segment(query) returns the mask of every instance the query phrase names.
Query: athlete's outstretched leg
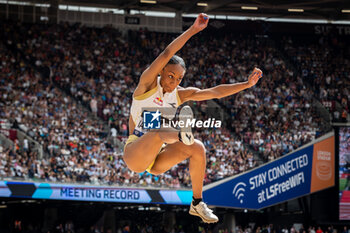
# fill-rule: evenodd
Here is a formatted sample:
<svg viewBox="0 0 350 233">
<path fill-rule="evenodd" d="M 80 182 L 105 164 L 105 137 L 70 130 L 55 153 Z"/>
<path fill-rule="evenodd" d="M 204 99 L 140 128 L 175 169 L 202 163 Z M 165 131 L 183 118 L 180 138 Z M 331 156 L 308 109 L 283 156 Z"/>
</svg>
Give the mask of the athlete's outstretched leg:
<svg viewBox="0 0 350 233">
<path fill-rule="evenodd" d="M 197 202 L 191 202 L 190 214 L 198 216 L 206 223 L 213 223 L 218 221 L 218 219 L 206 205 L 202 200 L 201 202 L 202 196 L 203 182 L 205 174 L 206 164 L 206 152 L 203 143 L 198 140 L 195 140 L 193 145 L 188 146 L 181 143 L 176 143 L 166 146 L 162 152 L 158 155 L 154 164 L 150 172 L 156 175 L 163 173 L 168 170 L 173 166 L 188 158 L 190 159 L 190 164 L 189 166 L 192 184 L 193 196 L 196 199 L 201 199 Z"/>
<path fill-rule="evenodd" d="M 161 174 L 168 170 L 173 166 L 188 158 L 189 158 L 190 162 L 189 168 L 192 182 L 193 196 L 196 198 L 202 198 L 202 194 L 203 182 L 205 174 L 206 164 L 206 155 L 205 148 L 202 142 L 196 139 L 195 138 L 194 144 L 189 146 L 185 145 L 180 142 L 168 145 L 166 145 L 163 151 L 158 155 L 154 164 L 150 172 L 156 175 Z"/>
<path fill-rule="evenodd" d="M 190 156 L 189 169 L 191 177 L 193 193 L 193 197 L 198 199 L 202 198 L 203 182 L 205 174 L 206 166 L 206 151 L 204 146 L 201 142 L 194 150 L 194 153 Z"/>
</svg>

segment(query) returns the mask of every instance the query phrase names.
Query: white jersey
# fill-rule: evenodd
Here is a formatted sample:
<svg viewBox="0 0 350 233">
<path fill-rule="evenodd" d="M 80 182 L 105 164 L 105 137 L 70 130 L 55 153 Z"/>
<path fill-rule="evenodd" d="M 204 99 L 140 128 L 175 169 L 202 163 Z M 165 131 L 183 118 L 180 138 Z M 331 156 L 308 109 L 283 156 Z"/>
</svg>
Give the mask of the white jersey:
<svg viewBox="0 0 350 233">
<path fill-rule="evenodd" d="M 151 90 L 139 96 L 134 97 L 132 102 L 131 109 L 131 115 L 135 125 L 135 129 L 143 133 L 147 132 L 147 130 L 143 129 L 143 111 L 155 111 L 159 110 L 162 115 L 160 116 L 169 119 L 171 119 L 175 117 L 177 106 L 181 105 L 181 101 L 179 97 L 177 87 L 170 93 L 165 93 L 163 96 L 163 89 L 160 84 L 160 77 L 157 77 L 157 86 Z M 131 135 L 134 132 L 130 132 Z"/>
</svg>

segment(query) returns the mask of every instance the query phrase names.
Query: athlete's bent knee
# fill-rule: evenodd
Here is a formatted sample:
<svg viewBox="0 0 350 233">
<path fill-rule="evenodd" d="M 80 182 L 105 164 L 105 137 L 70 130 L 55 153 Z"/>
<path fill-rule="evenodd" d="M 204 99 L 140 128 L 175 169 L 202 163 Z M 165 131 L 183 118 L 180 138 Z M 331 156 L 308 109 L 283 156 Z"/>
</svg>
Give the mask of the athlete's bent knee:
<svg viewBox="0 0 350 233">
<path fill-rule="evenodd" d="M 141 173 L 145 172 L 145 169 L 132 169 L 129 167 L 128 167 L 130 170 L 136 173 Z"/>
<path fill-rule="evenodd" d="M 141 173 L 145 171 L 146 169 L 147 168 L 143 167 L 128 165 L 126 162 L 127 167 L 132 171 L 137 173 Z"/>
<path fill-rule="evenodd" d="M 132 171 L 137 173 L 141 173 L 145 171 L 147 167 L 141 165 L 141 166 L 137 164 L 135 164 L 132 160 L 131 162 L 129 158 L 128 160 L 128 157 L 124 155 L 123 158 L 124 161 L 128 168 Z"/>
</svg>

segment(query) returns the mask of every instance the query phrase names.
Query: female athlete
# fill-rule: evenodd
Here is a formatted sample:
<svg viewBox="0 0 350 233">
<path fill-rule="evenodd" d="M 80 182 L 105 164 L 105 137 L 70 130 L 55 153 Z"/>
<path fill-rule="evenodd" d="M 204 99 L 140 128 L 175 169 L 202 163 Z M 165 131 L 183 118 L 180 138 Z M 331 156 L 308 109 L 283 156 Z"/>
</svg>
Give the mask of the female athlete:
<svg viewBox="0 0 350 233">
<path fill-rule="evenodd" d="M 191 128 L 184 127 L 179 130 L 165 130 L 161 129 L 147 130 L 143 127 L 144 121 L 144 111 L 150 108 L 160 110 L 153 114 L 153 120 L 161 115 L 162 109 L 176 108 L 187 101 L 197 101 L 208 100 L 216 98 L 221 98 L 232 95 L 250 87 L 254 86 L 262 75 L 262 71 L 256 68 L 248 78 L 248 81 L 234 84 L 225 84 L 206 89 L 199 89 L 194 87 L 182 88 L 179 86 L 185 74 L 186 68 L 183 59 L 175 55 L 184 45 L 190 38 L 207 27 L 209 18 L 206 14 L 200 13 L 192 26 L 173 41 L 166 48 L 141 75 L 139 82 L 134 92 L 129 121 L 129 136 L 124 149 L 124 154 L 123 158 L 129 169 L 135 172 L 143 172 L 146 170 L 152 174 L 157 175 L 165 172 L 175 165 L 188 158 L 189 158 L 189 169 L 192 183 L 193 197 L 189 213 L 192 215 L 199 216 L 205 223 L 216 223 L 218 219 L 202 200 L 202 194 L 203 182 L 206 166 L 206 151 L 202 142 L 196 139 L 194 139 Z M 192 109 L 188 106 L 184 106 L 179 113 L 180 120 L 186 120 L 193 117 Z"/>
</svg>

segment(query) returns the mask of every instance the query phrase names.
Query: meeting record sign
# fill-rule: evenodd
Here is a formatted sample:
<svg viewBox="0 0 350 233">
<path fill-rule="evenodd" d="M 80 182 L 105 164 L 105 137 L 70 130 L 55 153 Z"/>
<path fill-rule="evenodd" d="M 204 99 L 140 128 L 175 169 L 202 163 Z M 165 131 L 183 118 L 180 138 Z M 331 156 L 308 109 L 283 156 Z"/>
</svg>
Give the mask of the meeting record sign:
<svg viewBox="0 0 350 233">
<path fill-rule="evenodd" d="M 83 185 L 47 183 L 24 182 L 8 181 L 0 181 L 0 197 L 20 198 L 39 199 L 69 200 L 84 201 L 109 202 L 138 203 L 163 204 L 168 204 L 187 205 L 191 203 L 192 197 L 192 190 L 178 190 L 154 189 L 132 188 L 127 188 L 112 186 L 93 186 Z"/>
<path fill-rule="evenodd" d="M 327 188 L 334 186 L 334 136 L 328 136 L 322 138 L 315 143 L 304 147 L 297 151 L 246 173 L 220 182 L 215 183 L 207 187 L 204 192 L 204 198 L 207 203 L 211 205 L 230 207 L 253 209 L 259 209 L 315 192 Z"/>
</svg>

